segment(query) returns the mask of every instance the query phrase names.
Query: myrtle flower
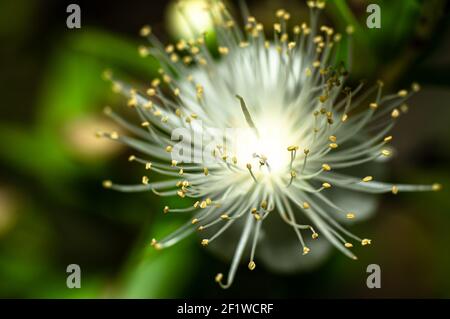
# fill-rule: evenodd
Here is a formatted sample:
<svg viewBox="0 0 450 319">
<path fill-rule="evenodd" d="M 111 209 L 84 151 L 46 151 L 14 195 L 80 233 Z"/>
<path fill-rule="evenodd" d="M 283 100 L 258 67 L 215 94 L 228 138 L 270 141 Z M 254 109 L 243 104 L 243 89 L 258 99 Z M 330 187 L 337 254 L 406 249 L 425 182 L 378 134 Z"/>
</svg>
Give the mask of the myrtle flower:
<svg viewBox="0 0 450 319">
<path fill-rule="evenodd" d="M 157 58 L 161 66 L 160 75 L 151 80 L 149 87 L 138 89 L 116 79 L 109 71 L 104 75 L 113 82 L 113 90 L 128 97 L 128 106 L 136 111 L 141 123 L 135 126 L 107 108 L 106 113 L 131 132 L 133 136 L 123 136 L 115 132 L 99 132 L 99 136 L 125 143 L 149 158 L 131 155 L 129 160 L 142 165 L 146 172 L 138 185 L 123 185 L 105 181 L 103 186 L 122 192 L 150 191 L 159 196 L 179 196 L 181 207 L 164 207 L 164 213 L 180 213 L 190 216 L 186 224 L 165 238 L 159 240 L 153 239 L 151 245 L 157 249 L 167 248 L 195 232 L 202 234 L 200 243 L 223 255 L 233 257 L 227 279 L 219 272 L 214 279 L 225 289 L 231 285 L 243 256 L 247 256 L 249 270 L 256 268 L 256 260 L 261 260 L 269 269 L 285 271 L 310 267 L 325 256 L 330 243 L 347 256 L 356 259 L 352 249 L 355 243 L 365 246 L 371 244 L 371 239 L 358 237 L 343 226 L 355 220 L 364 220 L 375 208 L 374 194 L 438 190 L 440 185 L 418 185 L 392 184 L 379 181 L 373 172 L 381 173 L 375 164 L 390 156 L 393 151 L 389 144 L 393 138 L 389 132 L 406 108 L 405 102 L 420 86 L 414 82 L 409 90 L 402 90 L 394 94 L 383 95 L 383 82 L 364 90 L 362 84 L 353 89 L 344 85 L 349 72 L 343 67 L 352 61 L 337 62 L 336 48 L 340 46 L 342 35 L 327 26 L 318 26 L 318 12 L 324 8 L 324 1 L 307 1 L 311 16 L 310 23 L 293 24 L 289 13 L 283 9 L 277 10 L 273 36 L 266 38 L 263 25 L 252 16 L 246 15 L 243 29 L 222 3 L 211 1 L 208 7 L 218 44 L 216 54 L 207 46 L 204 33 L 193 40 L 181 40 L 174 44 L 164 45 L 153 35 L 149 26 L 144 26 L 139 33 L 150 41 L 150 46 L 139 47 L 139 53 L 144 57 L 151 55 Z M 187 142 L 193 153 L 209 153 L 214 161 L 179 161 L 174 156 L 178 141 L 173 139 L 173 132 L 181 128 L 196 134 L 208 129 L 247 128 L 236 138 L 221 137 L 213 131 L 208 148 L 201 143 Z M 352 28 L 348 26 L 345 36 L 351 41 Z M 156 175 L 166 175 L 169 179 L 154 181 Z"/>
</svg>

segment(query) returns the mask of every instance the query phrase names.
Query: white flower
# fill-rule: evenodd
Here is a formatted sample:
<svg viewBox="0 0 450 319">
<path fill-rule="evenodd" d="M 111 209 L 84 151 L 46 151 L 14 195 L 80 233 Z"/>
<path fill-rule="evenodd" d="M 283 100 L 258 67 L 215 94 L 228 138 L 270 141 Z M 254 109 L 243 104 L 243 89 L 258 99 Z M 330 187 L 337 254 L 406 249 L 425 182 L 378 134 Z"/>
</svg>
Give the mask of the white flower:
<svg viewBox="0 0 450 319">
<path fill-rule="evenodd" d="M 151 41 L 151 47 L 140 47 L 142 56 L 153 55 L 161 62 L 160 77 L 152 80 L 151 85 L 142 92 L 105 74 L 113 81 L 113 89 L 127 95 L 129 106 L 135 109 L 141 120 L 141 127 L 130 124 L 107 108 L 106 113 L 133 133 L 134 137 L 122 136 L 114 132 L 98 134 L 124 143 L 152 158 L 151 162 L 133 155 L 129 160 L 141 163 L 149 171 L 140 185 L 121 185 L 106 181 L 103 186 L 121 191 L 151 191 L 161 196 L 180 196 L 187 204 L 183 207 L 165 207 L 164 212 L 188 214 L 192 217 L 187 224 L 162 240 L 153 240 L 152 245 L 158 249 L 169 247 L 197 230 L 206 236 L 200 241 L 203 246 L 210 246 L 223 255 L 234 254 L 227 281 L 219 273 L 215 279 L 223 288 L 230 287 L 243 254 L 249 257 L 249 269 L 255 269 L 255 256 L 273 270 L 290 271 L 311 266 L 323 257 L 328 249 L 327 240 L 350 258 L 357 259 L 351 250 L 353 243 L 368 245 L 371 241 L 352 234 L 340 224 L 366 218 L 375 208 L 374 194 L 392 192 L 438 190 L 440 185 L 416 185 L 390 184 L 377 181 L 372 163 L 391 154 L 389 132 L 402 112 L 402 104 L 420 87 L 413 83 L 411 92 L 403 90 L 395 94 L 382 96 L 382 82 L 363 92 L 362 85 L 352 90 L 343 86 L 348 73 L 341 64 L 336 64 L 334 51 L 341 38 L 331 27 L 317 27 L 317 13 L 324 5 L 322 1 L 308 1 L 311 11 L 311 22 L 288 28 L 290 16 L 285 10 L 277 10 L 273 41 L 266 39 L 262 25 L 251 16 L 247 17 L 244 32 L 221 3 L 212 3 L 208 9 L 214 22 L 221 58 L 217 59 L 206 46 L 204 36 L 164 47 L 146 26 L 140 32 Z M 174 156 L 178 141 L 171 140 L 172 133 L 181 127 L 196 135 L 207 129 L 217 129 L 210 135 L 214 141 L 210 150 L 215 161 L 177 161 Z M 243 128 L 235 139 L 223 138 L 217 133 L 230 128 Z M 206 147 L 191 140 L 187 144 L 194 154 L 204 154 Z M 151 182 L 154 173 L 170 176 L 166 181 Z M 361 176 L 355 166 L 365 171 Z"/>
</svg>

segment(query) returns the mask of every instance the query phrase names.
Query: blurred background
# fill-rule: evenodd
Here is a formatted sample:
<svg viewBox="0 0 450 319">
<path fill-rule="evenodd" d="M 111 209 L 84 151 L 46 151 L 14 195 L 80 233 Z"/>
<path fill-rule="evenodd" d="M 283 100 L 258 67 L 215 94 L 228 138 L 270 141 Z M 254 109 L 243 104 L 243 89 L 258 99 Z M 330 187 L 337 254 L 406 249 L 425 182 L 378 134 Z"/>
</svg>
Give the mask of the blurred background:
<svg viewBox="0 0 450 319">
<path fill-rule="evenodd" d="M 69 30 L 66 26 L 68 1 L 0 0 L 0 212 L 0 297 L 39 298 L 152 298 L 175 297 L 340 297 L 445 297 L 450 298 L 450 124 L 450 33 L 449 4 L 446 0 L 360 1 L 330 0 L 322 20 L 341 30 L 348 24 L 355 25 L 354 66 L 351 83 L 364 79 L 374 83 L 379 77 L 385 81 L 387 90 L 396 91 L 417 80 L 424 89 L 411 100 L 408 112 L 395 128 L 393 144 L 399 151 L 389 165 L 386 179 L 406 183 L 443 183 L 442 192 L 385 195 L 381 199 L 377 215 L 371 220 L 353 227 L 355 233 L 368 235 L 375 243 L 368 249 L 357 249 L 359 260 L 355 263 L 336 251 L 326 263 L 310 272 L 290 275 L 273 274 L 260 267 L 251 273 L 245 266 L 239 270 L 235 284 L 227 291 L 220 289 L 214 281 L 214 274 L 228 271 L 229 263 L 215 258 L 202 248 L 194 236 L 167 250 L 156 252 L 148 246 L 151 239 L 166 234 L 186 220 L 172 216 L 163 216 L 162 208 L 168 203 L 152 194 L 126 194 L 107 191 L 100 186 L 103 179 L 128 182 L 138 180 L 141 174 L 137 165 L 130 165 L 127 160 L 132 151 L 111 142 L 96 139 L 93 134 L 99 130 L 110 130 L 116 126 L 104 117 L 101 110 L 106 105 L 121 106 L 125 101 L 111 92 L 110 85 L 101 78 L 102 70 L 109 68 L 137 82 L 147 82 L 157 74 L 158 65 L 151 59 L 140 59 L 136 47 L 144 41 L 137 36 L 140 26 L 149 23 L 164 42 L 185 36 L 183 25 L 171 7 L 171 2 L 135 0 L 126 2 L 80 1 L 82 29 Z M 296 21 L 309 19 L 303 0 L 247 1 L 250 12 L 267 26 L 272 25 L 275 10 L 281 7 L 289 10 Z M 366 266 L 372 263 L 380 264 L 382 271 L 382 288 L 370 290 L 366 286 Z M 366 7 L 370 2 L 381 5 L 381 29 L 366 28 Z M 81 265 L 81 289 L 67 289 L 66 284 L 66 266 L 73 263 Z M 192 15 L 202 28 L 209 25 L 194 9 Z M 230 5 L 237 9 L 239 1 L 230 1 Z"/>
</svg>

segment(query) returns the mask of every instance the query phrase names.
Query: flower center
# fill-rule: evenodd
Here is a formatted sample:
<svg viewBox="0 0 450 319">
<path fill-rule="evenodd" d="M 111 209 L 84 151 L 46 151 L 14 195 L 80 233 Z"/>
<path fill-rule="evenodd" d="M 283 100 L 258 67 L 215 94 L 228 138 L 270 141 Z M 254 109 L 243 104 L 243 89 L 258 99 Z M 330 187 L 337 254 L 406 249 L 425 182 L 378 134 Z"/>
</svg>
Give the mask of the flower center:
<svg viewBox="0 0 450 319">
<path fill-rule="evenodd" d="M 255 119 L 255 124 L 257 131 L 251 128 L 238 130 L 236 137 L 236 157 L 241 166 L 249 164 L 255 168 L 255 173 L 259 173 L 279 176 L 281 173 L 285 173 L 289 166 L 290 160 L 290 156 L 286 149 L 290 142 L 292 143 L 293 137 L 289 131 L 287 123 L 276 116 L 263 116 L 265 117 Z"/>
</svg>

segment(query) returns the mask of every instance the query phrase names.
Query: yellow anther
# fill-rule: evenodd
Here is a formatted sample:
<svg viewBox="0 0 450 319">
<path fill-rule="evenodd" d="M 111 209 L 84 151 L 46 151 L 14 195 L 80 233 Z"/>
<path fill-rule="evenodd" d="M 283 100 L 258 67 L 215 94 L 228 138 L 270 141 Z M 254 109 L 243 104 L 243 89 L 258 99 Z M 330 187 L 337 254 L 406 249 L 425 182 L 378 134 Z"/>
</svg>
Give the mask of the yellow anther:
<svg viewBox="0 0 450 319">
<path fill-rule="evenodd" d="M 169 75 L 165 74 L 163 76 L 163 81 L 166 83 L 170 83 L 172 79 L 171 78 Z"/>
<path fill-rule="evenodd" d="M 388 142 L 392 140 L 394 138 L 392 136 L 388 136 L 384 138 L 384 142 Z"/>
<path fill-rule="evenodd" d="M 275 23 L 273 26 L 274 30 L 278 33 L 281 33 L 281 25 L 279 23 Z"/>
<path fill-rule="evenodd" d="M 218 273 L 215 277 L 215 280 L 218 284 L 219 283 L 221 282 L 223 278 L 223 274 L 222 273 Z"/>
<path fill-rule="evenodd" d="M 373 180 L 373 177 L 371 176 L 367 176 L 363 178 L 362 181 L 365 182 L 369 182 Z"/>
<path fill-rule="evenodd" d="M 395 118 L 399 117 L 400 113 L 401 112 L 397 109 L 394 109 L 391 114 L 391 117 L 394 118 Z"/>
<path fill-rule="evenodd" d="M 330 148 L 335 149 L 339 146 L 338 145 L 337 143 L 330 143 L 329 146 Z"/>
<path fill-rule="evenodd" d="M 346 216 L 347 219 L 354 219 L 355 218 L 355 214 L 353 213 L 347 213 Z"/>
<path fill-rule="evenodd" d="M 286 12 L 285 9 L 278 9 L 276 12 L 276 17 L 279 18 L 283 17 Z"/>
<path fill-rule="evenodd" d="M 112 91 L 115 93 L 120 93 L 122 89 L 122 85 L 118 83 L 113 83 L 112 87 Z"/>
<path fill-rule="evenodd" d="M 374 110 L 378 108 L 378 104 L 374 102 L 369 104 L 370 109 Z"/>
<path fill-rule="evenodd" d="M 165 151 L 169 153 L 172 152 L 173 148 L 173 147 L 169 145 L 169 147 L 168 145 L 165 149 Z"/>
<path fill-rule="evenodd" d="M 137 158 L 133 155 L 130 155 L 128 159 L 128 161 L 132 162 L 133 161 Z"/>
<path fill-rule="evenodd" d="M 309 203 L 307 202 L 303 202 L 303 205 L 302 205 L 304 209 L 309 209 L 310 207 Z"/>
<path fill-rule="evenodd" d="M 173 46 L 175 45 L 170 44 L 165 47 L 165 51 L 168 53 L 170 53 L 174 52 L 175 47 Z"/>
<path fill-rule="evenodd" d="M 181 51 L 185 49 L 186 47 L 186 42 L 185 40 L 181 40 L 177 42 L 176 46 L 177 50 Z"/>
<path fill-rule="evenodd" d="M 406 97 L 408 93 L 407 90 L 401 90 L 397 93 L 399 97 Z"/>
<path fill-rule="evenodd" d="M 164 214 L 167 214 L 168 213 L 170 209 L 169 210 L 169 206 L 165 206 L 163 210 Z"/>
<path fill-rule="evenodd" d="M 184 193 L 181 189 L 180 191 L 177 191 L 177 195 L 181 198 L 184 198 L 185 196 L 185 191 Z"/>
<path fill-rule="evenodd" d="M 110 138 L 114 140 L 117 140 L 119 138 L 119 134 L 117 132 L 113 132 L 110 134 Z"/>
<path fill-rule="evenodd" d="M 208 239 L 204 239 L 201 241 L 201 245 L 203 246 L 207 246 L 209 244 L 209 240 Z"/>
<path fill-rule="evenodd" d="M 348 115 L 346 114 L 344 114 L 341 119 L 342 122 L 346 122 L 348 118 Z"/>
<path fill-rule="evenodd" d="M 388 156 L 392 153 L 388 150 L 387 149 L 383 149 L 381 152 L 382 155 L 387 157 Z"/>
<path fill-rule="evenodd" d="M 288 146 L 287 150 L 291 152 L 292 151 L 297 151 L 299 148 L 299 146 L 295 145 L 290 145 L 292 146 Z"/>
<path fill-rule="evenodd" d="M 351 243 L 347 242 L 343 245 L 347 248 L 352 248 L 353 246 L 353 244 Z"/>
<path fill-rule="evenodd" d="M 189 65 L 193 60 L 194 59 L 190 56 L 184 56 L 183 59 L 183 63 L 187 65 Z M 192 80 L 193 79 L 189 80 L 189 79 L 187 80 L 191 82 Z"/>
<path fill-rule="evenodd" d="M 138 48 L 138 52 L 141 57 L 147 57 L 149 54 L 149 49 L 147 47 L 143 46 L 139 46 Z"/>
<path fill-rule="evenodd" d="M 330 137 L 329 135 L 329 140 L 334 143 L 334 142 L 338 141 L 337 140 L 336 136 L 332 135 Z"/>
<path fill-rule="evenodd" d="M 250 15 L 247 19 L 248 22 L 251 23 L 255 23 L 256 21 L 255 17 L 251 16 Z"/>
<path fill-rule="evenodd" d="M 156 90 L 154 88 L 150 88 L 146 91 L 147 95 L 151 96 L 151 97 L 156 95 Z"/>
<path fill-rule="evenodd" d="M 303 255 L 305 255 L 309 253 L 310 252 L 310 248 L 309 248 L 305 246 L 303 248 Z"/>
<path fill-rule="evenodd" d="M 256 266 L 255 262 L 254 261 L 250 261 L 248 265 L 248 267 L 250 270 L 254 270 Z"/>
<path fill-rule="evenodd" d="M 354 33 L 354 27 L 352 25 L 348 25 L 346 28 L 346 33 L 350 35 Z"/>
<path fill-rule="evenodd" d="M 225 214 L 224 214 L 219 217 L 223 220 L 229 220 L 230 219 L 229 215 Z"/>
<path fill-rule="evenodd" d="M 324 171 L 330 171 L 331 169 L 330 165 L 326 164 L 323 164 L 322 167 Z"/>
<path fill-rule="evenodd" d="M 434 183 L 432 186 L 432 190 L 434 191 L 438 191 L 442 189 L 442 185 L 438 183 Z"/>
<path fill-rule="evenodd" d="M 151 86 L 155 88 L 159 86 L 161 81 L 159 80 L 161 79 L 156 78 L 151 81 Z"/>
<path fill-rule="evenodd" d="M 322 103 L 326 102 L 328 98 L 329 97 L 325 95 L 321 95 L 320 97 L 319 95 L 319 101 Z"/>
<path fill-rule="evenodd" d="M 327 189 L 327 188 L 331 188 L 331 184 L 326 182 L 325 181 L 322 185 L 323 187 Z"/>
<path fill-rule="evenodd" d="M 413 92 L 417 92 L 420 91 L 421 88 L 419 84 L 415 82 L 413 83 L 412 83 L 411 87 L 413 91 Z"/>
<path fill-rule="evenodd" d="M 393 185 L 391 190 L 393 194 L 397 194 L 398 192 L 399 191 L 397 186 L 395 185 Z"/>
<path fill-rule="evenodd" d="M 206 209 L 207 205 L 206 201 L 202 201 L 200 204 L 200 208 L 204 209 L 205 207 Z"/>
<path fill-rule="evenodd" d="M 323 0 L 317 0 L 316 3 L 316 7 L 319 9 L 324 9 L 325 7 L 325 1 Z"/>
<path fill-rule="evenodd" d="M 361 242 L 361 243 L 363 246 L 370 245 L 371 244 L 371 240 L 369 239 L 363 239 Z"/>
<path fill-rule="evenodd" d="M 314 232 L 311 236 L 313 240 L 314 238 L 314 240 L 317 239 L 319 237 L 318 233 Z"/>
<path fill-rule="evenodd" d="M 141 123 L 141 126 L 144 127 L 149 127 L 150 125 L 151 124 L 147 121 L 145 121 Z"/>
<path fill-rule="evenodd" d="M 221 47 L 218 48 L 219 53 L 223 55 L 227 55 L 229 53 L 229 49 L 226 47 L 221 46 Z"/>
<path fill-rule="evenodd" d="M 266 208 L 267 210 L 268 204 L 266 200 L 265 200 L 263 200 L 261 204 L 261 208 L 265 210 Z"/>
<path fill-rule="evenodd" d="M 296 171 L 294 170 L 293 169 L 290 173 L 290 176 L 293 178 L 295 178 L 297 175 Z"/>
<path fill-rule="evenodd" d="M 151 27 L 148 25 L 146 25 L 142 27 L 139 32 L 140 36 L 145 37 L 151 34 Z"/>
<path fill-rule="evenodd" d="M 245 48 L 249 46 L 249 43 L 245 41 L 241 41 L 239 44 L 240 49 L 241 48 Z"/>
<path fill-rule="evenodd" d="M 203 172 L 206 177 L 209 173 L 209 171 L 207 167 L 204 167 Z"/>
<path fill-rule="evenodd" d="M 200 50 L 197 46 L 192 46 L 190 50 L 193 55 L 197 55 L 198 54 Z"/>
<path fill-rule="evenodd" d="M 155 238 L 154 237 L 151 241 L 150 245 L 154 248 L 154 249 L 159 250 L 162 248 L 161 244 L 157 242 Z"/>
<path fill-rule="evenodd" d="M 228 28 L 232 28 L 235 24 L 233 20 L 228 20 L 227 22 L 226 20 L 226 25 Z"/>
<path fill-rule="evenodd" d="M 142 179 L 142 184 L 147 185 L 149 181 L 149 178 L 147 176 L 143 176 Z"/>
<path fill-rule="evenodd" d="M 152 163 L 149 162 L 145 164 L 145 168 L 146 170 L 150 170 L 152 166 Z"/>
<path fill-rule="evenodd" d="M 104 188 L 111 188 L 112 186 L 112 181 L 108 180 L 104 180 L 102 184 Z"/>
<path fill-rule="evenodd" d="M 199 220 L 196 218 L 194 218 L 191 222 L 193 225 L 198 223 Z"/>
<path fill-rule="evenodd" d="M 307 77 L 311 76 L 312 73 L 310 68 L 305 68 L 305 74 Z"/>
<path fill-rule="evenodd" d="M 176 53 L 172 53 L 170 56 L 170 60 L 175 63 L 177 63 L 179 61 L 179 57 Z M 176 96 L 178 95 L 174 92 L 174 93 Z"/>
</svg>

